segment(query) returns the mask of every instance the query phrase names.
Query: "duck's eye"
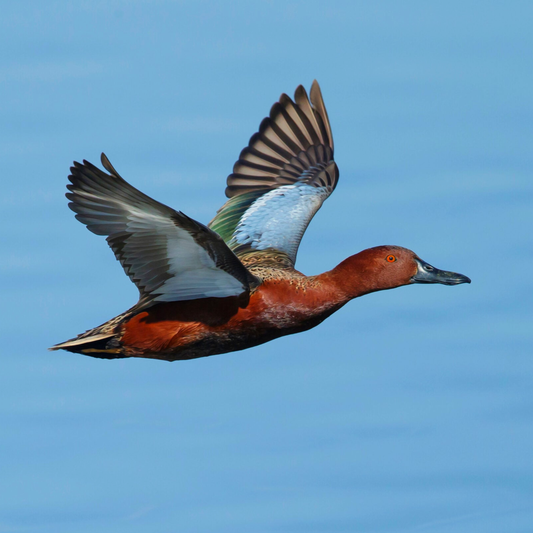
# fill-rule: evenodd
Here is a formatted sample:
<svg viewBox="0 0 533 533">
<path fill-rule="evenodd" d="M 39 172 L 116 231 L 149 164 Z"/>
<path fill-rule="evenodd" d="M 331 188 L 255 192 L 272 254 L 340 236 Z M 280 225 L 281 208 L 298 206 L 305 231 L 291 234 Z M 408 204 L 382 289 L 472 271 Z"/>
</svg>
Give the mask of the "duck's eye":
<svg viewBox="0 0 533 533">
<path fill-rule="evenodd" d="M 386 259 L 387 261 L 391 263 L 396 261 L 396 257 L 393 255 L 388 255 Z"/>
</svg>

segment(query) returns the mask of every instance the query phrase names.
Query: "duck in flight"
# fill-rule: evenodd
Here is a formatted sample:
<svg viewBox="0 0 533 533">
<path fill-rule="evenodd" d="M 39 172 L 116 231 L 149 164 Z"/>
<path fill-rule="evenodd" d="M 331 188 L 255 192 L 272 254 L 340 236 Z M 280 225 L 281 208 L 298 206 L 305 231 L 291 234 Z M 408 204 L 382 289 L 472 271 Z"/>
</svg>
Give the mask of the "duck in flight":
<svg viewBox="0 0 533 533">
<path fill-rule="evenodd" d="M 309 223 L 324 201 L 335 189 L 339 179 L 330 124 L 318 83 L 314 80 L 309 97 L 302 85 L 296 89 L 294 99 L 282 94 L 240 155 L 227 182 L 226 195 L 229 199 L 206 226 L 140 192 L 121 177 L 103 153 L 100 160 L 107 173 L 86 161 L 73 163 L 67 197 L 77 219 L 95 234 L 104 236 L 127 274 L 140 291 L 139 301 L 131 309 L 101 325 L 53 347 L 100 358 L 146 357 L 171 361 L 196 358 L 249 348 L 282 336 L 307 330 L 317 325 L 352 299 L 373 292 L 416 283 L 440 283 L 448 286 L 471 282 L 467 276 L 434 268 L 408 249 L 397 246 L 377 246 L 352 255 L 328 272 L 308 277 L 295 269 L 296 256 L 301 239 Z"/>
</svg>

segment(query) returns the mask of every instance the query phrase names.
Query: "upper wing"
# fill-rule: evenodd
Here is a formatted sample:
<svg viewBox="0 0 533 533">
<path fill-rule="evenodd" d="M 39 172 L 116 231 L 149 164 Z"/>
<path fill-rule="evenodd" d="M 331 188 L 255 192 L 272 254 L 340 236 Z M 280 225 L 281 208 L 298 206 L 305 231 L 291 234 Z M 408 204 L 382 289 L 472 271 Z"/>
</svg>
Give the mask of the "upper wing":
<svg viewBox="0 0 533 533">
<path fill-rule="evenodd" d="M 102 164 L 110 174 L 105 173 L 87 161 L 82 164 L 75 162 L 69 177 L 71 184 L 67 186 L 71 192 L 66 194 L 71 209 L 77 213 L 76 218 L 85 224 L 95 234 L 108 236 L 107 240 L 125 271 L 140 291 L 140 307 L 146 307 L 152 303 L 215 297 L 235 296 L 249 290 L 256 280 L 217 234 L 205 226 L 143 194 L 121 178 L 103 153 Z"/>
<path fill-rule="evenodd" d="M 330 125 L 319 86 L 315 79 L 312 85 L 309 99 L 305 90 L 301 85 L 296 89 L 294 101 L 284 93 L 271 109 L 270 116 L 262 121 L 258 132 L 251 137 L 248 147 L 242 151 L 227 182 L 226 194 L 229 198 L 208 226 L 218 233 L 238 256 L 243 257 L 247 254 L 261 252 L 267 257 L 274 255 L 285 257 L 294 265 L 300 241 L 309 223 L 324 201 L 334 191 L 340 174 L 333 158 L 334 148 Z"/>
</svg>

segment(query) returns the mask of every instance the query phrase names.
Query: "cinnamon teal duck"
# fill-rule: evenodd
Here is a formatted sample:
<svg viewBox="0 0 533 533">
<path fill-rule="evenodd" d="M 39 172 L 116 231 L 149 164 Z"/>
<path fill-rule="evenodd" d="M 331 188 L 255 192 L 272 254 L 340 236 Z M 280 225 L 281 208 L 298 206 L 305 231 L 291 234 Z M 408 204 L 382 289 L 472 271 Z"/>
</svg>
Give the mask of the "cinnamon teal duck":
<svg viewBox="0 0 533 533">
<path fill-rule="evenodd" d="M 107 173 L 86 161 L 73 163 L 67 197 L 77 219 L 95 234 L 104 236 L 127 274 L 140 291 L 139 301 L 130 309 L 100 326 L 52 347 L 101 358 L 145 357 L 171 361 L 196 358 L 249 348 L 282 336 L 312 329 L 352 299 L 373 292 L 416 283 L 440 283 L 448 286 L 471 282 L 467 276 L 434 268 L 408 249 L 397 246 L 378 246 L 353 255 L 328 272 L 308 277 L 294 268 L 301 239 L 311 219 L 337 186 L 339 173 L 334 157 L 334 144 L 329 120 L 318 83 L 314 80 L 309 97 L 302 85 L 296 89 L 294 99 L 282 94 L 240 155 L 227 182 L 226 195 L 229 199 L 207 226 L 145 195 L 123 179 L 103 153 L 100 160 Z"/>
</svg>

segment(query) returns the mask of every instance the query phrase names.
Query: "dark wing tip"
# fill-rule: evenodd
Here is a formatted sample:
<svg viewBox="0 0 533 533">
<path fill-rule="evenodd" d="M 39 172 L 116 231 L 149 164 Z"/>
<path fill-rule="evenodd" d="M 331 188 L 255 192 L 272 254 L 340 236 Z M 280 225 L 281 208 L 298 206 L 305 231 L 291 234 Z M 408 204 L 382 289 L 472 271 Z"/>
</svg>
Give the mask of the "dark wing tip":
<svg viewBox="0 0 533 533">
<path fill-rule="evenodd" d="M 316 107 L 316 103 L 321 102 L 323 103 L 323 98 L 320 86 L 317 80 L 315 79 L 312 83 L 310 91 L 310 100 L 312 104 Z"/>
<path fill-rule="evenodd" d="M 322 126 L 326 131 L 331 149 L 334 150 L 334 145 L 332 133 L 329 119 L 327 111 L 324 102 L 321 90 L 319 84 L 316 79 L 313 82 L 310 93 L 310 101 L 313 107 L 318 114 L 322 123 Z"/>
<path fill-rule="evenodd" d="M 101 162 L 104 168 L 112 175 L 121 179 L 123 179 L 113 166 L 106 155 L 102 151 L 101 156 Z"/>
<path fill-rule="evenodd" d="M 302 84 L 297 87 L 294 94 L 294 102 L 287 94 L 282 93 L 278 101 L 272 105 L 269 115 L 261 121 L 258 131 L 251 137 L 247 147 L 242 150 L 239 157 L 226 181 L 227 186 L 225 193 L 228 198 L 257 189 L 268 190 L 304 180 L 313 185 L 320 186 L 323 182 L 318 176 L 333 160 L 333 141 L 329 121 L 318 82 L 313 80 L 309 97 Z M 335 188 L 338 177 L 338 170 L 331 174 L 331 191 Z"/>
<path fill-rule="evenodd" d="M 297 100 L 304 99 L 309 100 L 307 91 L 306 90 L 304 86 L 300 84 L 296 89 L 294 94 L 296 102 Z"/>
</svg>

